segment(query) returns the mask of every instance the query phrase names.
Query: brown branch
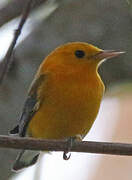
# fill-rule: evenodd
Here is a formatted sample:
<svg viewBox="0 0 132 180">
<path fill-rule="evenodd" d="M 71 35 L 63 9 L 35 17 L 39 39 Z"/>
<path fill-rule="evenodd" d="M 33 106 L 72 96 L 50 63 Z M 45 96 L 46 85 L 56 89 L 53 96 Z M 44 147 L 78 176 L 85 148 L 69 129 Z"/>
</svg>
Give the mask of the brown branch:
<svg viewBox="0 0 132 180">
<path fill-rule="evenodd" d="M 1 68 L 0 75 L 0 84 L 1 84 L 5 76 L 8 71 L 9 66 L 11 62 L 11 58 L 13 51 L 14 48 L 16 44 L 17 40 L 21 33 L 23 27 L 26 21 L 30 11 L 32 3 L 33 0 L 29 0 L 26 5 L 26 6 L 23 11 L 23 14 L 17 29 L 15 30 L 14 37 L 8 50 L 5 56 L 5 57 L 0 65 L 1 65 L 0 70 Z"/>
<path fill-rule="evenodd" d="M 13 1 L 9 1 L 5 6 L 1 7 L 0 8 L 0 27 L 11 20 L 19 16 L 21 13 L 23 9 L 25 4 L 26 4 L 27 0 L 11 0 Z M 33 9 L 39 6 L 47 0 L 35 0 L 32 7 Z"/>
<path fill-rule="evenodd" d="M 1 134 L 0 139 L 0 148 L 4 148 L 23 149 L 33 150 L 50 151 L 67 151 L 69 142 L 62 140 L 44 140 L 29 138 L 12 137 L 8 136 L 2 136 Z M 71 152 L 76 152 L 95 153 L 101 154 L 120 155 L 124 155 L 131 156 L 132 154 L 132 144 L 120 143 L 99 142 L 89 141 L 83 141 L 81 142 L 75 142 L 71 148 Z"/>
</svg>

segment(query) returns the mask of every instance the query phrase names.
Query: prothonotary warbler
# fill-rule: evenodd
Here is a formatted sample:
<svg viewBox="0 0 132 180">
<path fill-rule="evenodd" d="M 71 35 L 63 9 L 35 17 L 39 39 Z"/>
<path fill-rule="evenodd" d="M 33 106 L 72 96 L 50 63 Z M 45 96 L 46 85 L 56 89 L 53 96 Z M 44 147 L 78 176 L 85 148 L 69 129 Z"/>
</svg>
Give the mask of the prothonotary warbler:
<svg viewBox="0 0 132 180">
<path fill-rule="evenodd" d="M 98 113 L 101 101 L 104 91 L 104 85 L 98 73 L 98 66 L 105 60 L 117 56 L 123 52 L 111 50 L 103 50 L 89 44 L 81 42 L 71 42 L 73 43 L 68 43 L 57 48 L 46 57 L 40 66 L 36 75 L 32 83 L 28 93 L 27 99 L 25 103 L 19 123 L 11 132 L 11 134 L 17 134 L 21 137 L 25 137 L 25 136 L 44 139 L 66 139 L 70 137 L 77 137 L 79 136 L 83 138 L 89 131 Z M 39 152 L 34 151 L 22 150 L 19 154 L 13 166 L 13 170 L 18 170 L 28 166 L 32 165 L 38 160 Z"/>
</svg>

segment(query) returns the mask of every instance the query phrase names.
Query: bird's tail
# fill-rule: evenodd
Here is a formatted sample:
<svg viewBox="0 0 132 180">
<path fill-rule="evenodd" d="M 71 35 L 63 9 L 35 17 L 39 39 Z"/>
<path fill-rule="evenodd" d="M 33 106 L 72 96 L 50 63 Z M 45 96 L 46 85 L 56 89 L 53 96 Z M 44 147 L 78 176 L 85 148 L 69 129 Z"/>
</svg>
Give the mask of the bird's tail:
<svg viewBox="0 0 132 180">
<path fill-rule="evenodd" d="M 35 164 L 39 156 L 40 152 L 29 150 L 22 150 L 18 155 L 14 164 L 12 168 L 13 171 L 23 170 L 22 169 L 30 166 Z"/>
</svg>

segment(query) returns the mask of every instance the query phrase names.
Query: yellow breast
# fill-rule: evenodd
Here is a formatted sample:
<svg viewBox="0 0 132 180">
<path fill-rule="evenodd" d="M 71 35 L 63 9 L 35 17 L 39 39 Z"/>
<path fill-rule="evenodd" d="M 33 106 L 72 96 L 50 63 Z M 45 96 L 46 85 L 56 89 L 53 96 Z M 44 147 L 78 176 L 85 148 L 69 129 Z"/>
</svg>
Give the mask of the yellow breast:
<svg viewBox="0 0 132 180">
<path fill-rule="evenodd" d="M 46 138 L 59 139 L 77 135 L 86 135 L 93 123 L 97 115 L 103 94 L 104 88 L 103 84 L 98 75 L 94 76 L 87 75 L 82 78 L 81 74 L 72 74 L 72 81 L 70 75 L 61 73 L 54 73 L 48 77 L 47 84 L 43 89 L 44 97 L 45 97 L 41 106 L 32 119 L 29 124 L 28 132 L 30 136 L 37 138 Z"/>
</svg>

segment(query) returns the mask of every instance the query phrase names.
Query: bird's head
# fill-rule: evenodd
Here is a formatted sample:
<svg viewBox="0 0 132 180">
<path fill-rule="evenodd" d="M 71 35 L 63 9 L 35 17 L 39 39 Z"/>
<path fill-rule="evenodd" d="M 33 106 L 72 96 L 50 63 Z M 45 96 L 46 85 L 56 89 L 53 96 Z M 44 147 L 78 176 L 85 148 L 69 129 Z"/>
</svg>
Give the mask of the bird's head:
<svg viewBox="0 0 132 180">
<path fill-rule="evenodd" d="M 123 52 L 111 50 L 103 50 L 96 47 L 90 44 L 82 42 L 71 42 L 58 47 L 49 55 L 47 59 L 49 60 L 50 64 L 54 64 L 55 63 L 56 65 L 61 64 L 65 65 L 63 66 L 69 65 L 73 66 L 75 69 L 77 65 L 81 66 L 86 66 L 93 67 L 96 69 L 104 60 L 109 59 L 113 57 L 115 57 L 123 53 Z"/>
</svg>

